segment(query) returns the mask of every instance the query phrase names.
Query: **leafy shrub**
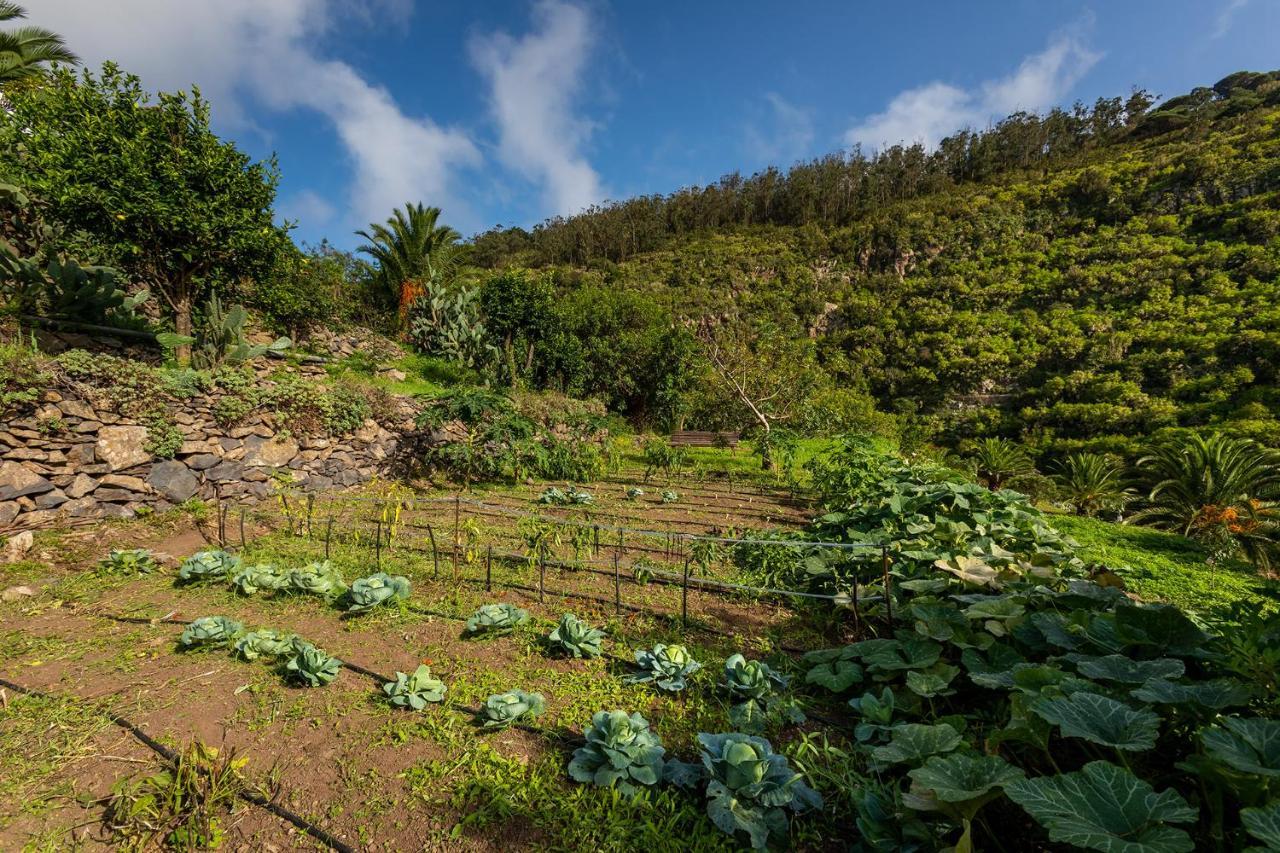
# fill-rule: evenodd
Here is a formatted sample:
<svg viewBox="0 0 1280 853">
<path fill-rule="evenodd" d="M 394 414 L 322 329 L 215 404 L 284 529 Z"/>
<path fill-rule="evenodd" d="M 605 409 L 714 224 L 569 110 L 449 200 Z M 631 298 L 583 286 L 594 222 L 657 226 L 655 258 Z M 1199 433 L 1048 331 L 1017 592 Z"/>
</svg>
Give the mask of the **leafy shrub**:
<svg viewBox="0 0 1280 853">
<path fill-rule="evenodd" d="M 787 810 L 798 813 L 823 807 L 822 797 L 808 786 L 800 775 L 791 769 L 786 757 L 775 753 L 767 740 L 737 733 L 719 734 L 698 734 L 702 760 L 709 776 L 707 787 L 707 813 L 720 830 L 732 836 L 740 831 L 746 833 L 754 849 L 765 849 L 771 836 L 780 839 L 788 835 Z"/>
<path fill-rule="evenodd" d="M 240 564 L 240 558 L 225 551 L 216 549 L 198 552 L 185 560 L 179 567 L 178 580 L 185 583 L 205 582 L 214 580 L 225 581 L 237 570 Z"/>
<path fill-rule="evenodd" d="M 572 614 L 564 614 L 561 620 L 548 636 L 548 642 L 555 648 L 562 650 L 576 658 L 594 658 L 603 655 L 602 643 L 606 636 L 604 632 L 589 625 Z"/>
<path fill-rule="evenodd" d="M 99 571 L 104 574 L 150 574 L 157 571 L 160 567 L 150 549 L 140 548 L 136 549 L 113 549 L 107 556 L 99 562 Z"/>
<path fill-rule="evenodd" d="M 300 638 L 294 637 L 291 642 L 290 657 L 285 666 L 286 675 L 290 680 L 303 686 L 316 687 L 327 685 L 336 678 L 342 666 L 342 661 L 329 655 L 322 649 Z"/>
<path fill-rule="evenodd" d="M 702 668 L 701 664 L 693 659 L 684 645 L 666 645 L 659 643 L 650 651 L 636 649 L 635 658 L 640 671 L 627 676 L 628 683 L 652 683 L 662 690 L 677 692 L 685 689 L 687 677 Z"/>
<path fill-rule="evenodd" d="M 101 403 L 124 414 L 144 415 L 158 411 L 158 406 L 162 406 L 162 384 L 159 372 L 144 362 L 72 349 L 55 356 L 54 363 L 71 385 L 87 386 L 87 391 Z"/>
<path fill-rule="evenodd" d="M 0 414 L 8 414 L 25 408 L 36 402 L 44 391 L 52 384 L 53 376 L 45 359 L 34 345 L 28 346 L 20 342 L 0 342 Z"/>
<path fill-rule="evenodd" d="M 411 675 L 396 671 L 394 682 L 386 682 L 382 688 L 392 704 L 401 707 L 408 707 L 414 710 L 421 710 L 429 703 L 442 702 L 447 689 L 443 682 L 432 677 L 428 666 L 422 663 Z"/>
<path fill-rule="evenodd" d="M 169 414 L 167 410 L 154 412 L 146 417 L 146 438 L 143 449 L 157 458 L 170 459 L 175 456 L 185 440 L 185 436 Z"/>
<path fill-rule="evenodd" d="M 373 575 L 355 580 L 348 591 L 349 612 L 364 612 L 380 605 L 407 600 L 410 594 L 410 581 L 403 576 L 392 576 L 380 572 Z"/>
<path fill-rule="evenodd" d="M 250 595 L 256 594 L 259 590 L 276 591 L 288 587 L 291 575 L 270 564 L 256 564 L 242 568 L 232 576 L 231 582 L 241 594 Z"/>
<path fill-rule="evenodd" d="M 491 695 L 486 700 L 481 713 L 484 728 L 504 728 L 517 723 L 528 723 L 545 711 L 545 698 L 539 693 L 528 693 L 518 689 L 507 693 Z"/>
<path fill-rule="evenodd" d="M 241 623 L 222 616 L 210 616 L 196 619 L 185 627 L 178 640 L 178 644 L 185 648 L 229 646 L 244 633 L 244 627 Z"/>
<path fill-rule="evenodd" d="M 568 766 L 568 774 L 578 782 L 589 783 L 602 787 L 615 787 L 624 794 L 633 795 L 643 787 L 652 787 L 662 780 L 664 751 L 659 737 L 650 730 L 648 721 L 639 714 L 617 710 L 596 712 L 585 730 L 586 745 L 576 749 Z"/>
<path fill-rule="evenodd" d="M 290 570 L 289 576 L 288 589 L 295 592 L 317 595 L 331 601 L 336 599 L 346 593 L 347 587 L 339 570 L 327 561 L 313 562 L 299 569 Z"/>
<path fill-rule="evenodd" d="M 660 473 L 669 478 L 677 474 L 688 464 L 688 449 L 683 446 L 673 446 L 664 438 L 655 436 L 646 439 L 641 448 L 642 458 L 645 464 L 644 479 L 648 480 L 655 474 Z"/>
<path fill-rule="evenodd" d="M 472 635 L 498 635 L 509 634 L 518 626 L 528 621 L 529 615 L 526 610 L 507 603 L 482 605 L 467 621 L 465 627 L 465 633 Z"/>
<path fill-rule="evenodd" d="M 236 641 L 233 648 L 235 654 L 247 661 L 253 661 L 263 658 L 279 658 L 291 653 L 296 635 L 288 634 L 271 629 L 259 629 L 245 634 Z"/>
</svg>

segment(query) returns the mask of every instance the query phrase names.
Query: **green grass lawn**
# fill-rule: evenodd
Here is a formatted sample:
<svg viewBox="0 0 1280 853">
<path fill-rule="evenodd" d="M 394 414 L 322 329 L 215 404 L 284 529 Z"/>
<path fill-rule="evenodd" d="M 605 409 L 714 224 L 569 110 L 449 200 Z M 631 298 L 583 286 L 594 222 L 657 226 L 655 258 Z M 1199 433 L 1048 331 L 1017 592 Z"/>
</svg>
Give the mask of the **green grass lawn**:
<svg viewBox="0 0 1280 853">
<path fill-rule="evenodd" d="M 1209 564 L 1205 550 L 1190 539 L 1149 528 L 1066 515 L 1051 517 L 1051 524 L 1080 543 L 1080 556 L 1087 561 L 1103 563 L 1114 569 L 1125 581 L 1129 590 L 1147 599 L 1166 601 L 1210 619 L 1223 618 L 1236 601 L 1252 602 L 1263 608 L 1276 608 L 1280 584 L 1263 577 L 1248 564 L 1236 561 Z"/>
</svg>

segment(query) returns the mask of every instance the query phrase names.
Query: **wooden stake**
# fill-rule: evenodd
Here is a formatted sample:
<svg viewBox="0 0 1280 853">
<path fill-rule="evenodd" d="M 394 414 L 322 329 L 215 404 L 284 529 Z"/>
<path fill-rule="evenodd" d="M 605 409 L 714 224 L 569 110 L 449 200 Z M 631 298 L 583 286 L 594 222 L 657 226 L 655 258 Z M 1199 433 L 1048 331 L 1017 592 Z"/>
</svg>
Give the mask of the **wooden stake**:
<svg viewBox="0 0 1280 853">
<path fill-rule="evenodd" d="M 486 559 L 486 580 L 485 578 L 486 591 L 492 591 L 492 585 L 491 571 L 492 561 L 492 544 L 487 546 Z"/>
</svg>

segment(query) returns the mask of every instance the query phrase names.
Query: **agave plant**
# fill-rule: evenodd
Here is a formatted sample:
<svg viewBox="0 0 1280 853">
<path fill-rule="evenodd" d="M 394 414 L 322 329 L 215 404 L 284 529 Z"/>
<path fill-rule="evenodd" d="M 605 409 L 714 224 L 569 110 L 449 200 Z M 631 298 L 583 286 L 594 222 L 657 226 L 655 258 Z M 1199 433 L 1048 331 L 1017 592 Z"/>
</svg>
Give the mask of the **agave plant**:
<svg viewBox="0 0 1280 853">
<path fill-rule="evenodd" d="M 303 568 L 292 570 L 289 575 L 288 588 L 293 591 L 318 595 L 330 600 L 335 599 L 345 593 L 347 588 L 340 572 L 327 561 L 310 563 Z"/>
<path fill-rule="evenodd" d="M 740 831 L 748 834 L 752 848 L 765 849 L 770 837 L 784 838 L 788 829 L 787 809 L 797 813 L 822 807 L 822 796 L 810 788 L 800 775 L 791 769 L 785 756 L 774 753 L 768 740 L 739 733 L 715 734 L 700 733 L 698 737 L 702 760 L 709 776 L 707 787 L 707 813 L 717 827 L 731 836 Z"/>
<path fill-rule="evenodd" d="M 289 575 L 269 564 L 258 564 L 241 568 L 231 579 L 231 583 L 241 594 L 252 595 L 261 590 L 275 591 L 286 587 L 289 583 Z"/>
<path fill-rule="evenodd" d="M 568 766 L 568 774 L 577 781 L 604 787 L 615 787 L 625 795 L 637 794 L 641 786 L 648 787 L 658 784 L 663 775 L 663 762 L 665 751 L 658 736 L 650 730 L 648 721 L 638 713 L 628 714 L 624 711 L 597 711 L 585 730 L 586 744 L 576 749 Z"/>
<path fill-rule="evenodd" d="M 403 576 L 391 576 L 380 572 L 373 575 L 355 580 L 348 591 L 349 612 L 364 612 L 380 605 L 409 599 L 410 591 L 410 581 Z"/>
<path fill-rule="evenodd" d="M 507 603 L 482 605 L 467 621 L 465 627 L 465 633 L 473 635 L 486 634 L 494 635 L 509 634 L 518 626 L 528 621 L 529 615 L 526 610 Z"/>
<path fill-rule="evenodd" d="M 210 616 L 196 619 L 185 627 L 178 640 L 179 645 L 185 648 L 226 646 L 233 642 L 244 633 L 244 627 L 241 623 L 223 616 Z"/>
<path fill-rule="evenodd" d="M 303 686 L 316 687 L 329 684 L 337 677 L 343 662 L 335 657 L 329 656 L 324 650 L 296 636 L 292 641 L 290 650 L 292 654 L 285 667 L 286 675 L 290 680 Z"/>
<path fill-rule="evenodd" d="M 545 709 L 545 698 L 539 693 L 529 693 L 518 689 L 507 693 L 491 695 L 486 701 L 481 712 L 484 728 L 504 728 L 517 723 L 528 722 L 543 713 Z"/>
<path fill-rule="evenodd" d="M 197 582 L 213 580 L 226 580 L 237 570 L 241 562 L 239 557 L 222 550 L 207 550 L 198 552 L 185 560 L 179 567 L 178 578 L 180 582 Z"/>
<path fill-rule="evenodd" d="M 635 659 L 641 671 L 629 675 L 626 679 L 628 683 L 653 683 L 661 689 L 677 693 L 685 688 L 687 677 L 701 668 L 701 664 L 693 659 L 685 646 L 674 644 L 669 646 L 660 643 L 655 645 L 652 651 L 636 650 Z"/>
<path fill-rule="evenodd" d="M 137 549 L 112 549 L 108 555 L 99 562 L 99 571 L 104 574 L 149 574 L 160 568 L 151 550 L 144 548 Z"/>
<path fill-rule="evenodd" d="M 560 649 L 576 658 L 597 658 L 603 653 L 602 642 L 606 636 L 604 632 L 589 625 L 572 614 L 564 614 L 561 620 L 548 636 L 548 642 L 554 647 Z"/>
<path fill-rule="evenodd" d="M 396 671 L 395 681 L 384 683 L 383 689 L 392 704 L 421 711 L 428 703 L 442 702 L 447 689 L 444 683 L 438 679 L 432 677 L 430 669 L 426 664 L 420 664 L 412 674 Z"/>
<path fill-rule="evenodd" d="M 1123 481 L 1123 470 L 1117 461 L 1106 455 L 1082 452 L 1069 455 L 1062 464 L 1055 479 L 1065 499 L 1077 514 L 1091 517 L 1103 512 L 1121 512 L 1131 497 L 1131 493 Z"/>
<path fill-rule="evenodd" d="M 259 629 L 245 634 L 236 641 L 233 648 L 234 653 L 245 660 L 252 661 L 262 658 L 275 658 L 284 656 L 290 652 L 296 635 L 283 633 L 272 629 Z"/>
</svg>

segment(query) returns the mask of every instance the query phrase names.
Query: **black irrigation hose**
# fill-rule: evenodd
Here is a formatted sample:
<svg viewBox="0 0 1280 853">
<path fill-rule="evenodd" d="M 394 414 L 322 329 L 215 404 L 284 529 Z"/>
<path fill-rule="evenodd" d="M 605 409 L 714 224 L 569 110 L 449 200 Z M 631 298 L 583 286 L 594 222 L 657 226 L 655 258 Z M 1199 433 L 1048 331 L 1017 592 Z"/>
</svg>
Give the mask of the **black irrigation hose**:
<svg viewBox="0 0 1280 853">
<path fill-rule="evenodd" d="M 251 804 L 256 805 L 285 820 L 339 853 L 355 853 L 355 848 L 303 817 L 275 803 L 258 793 L 246 790 L 238 792 L 238 796 Z M 112 723 L 126 730 L 146 746 L 175 766 L 181 758 L 176 752 L 155 740 L 142 729 L 124 717 L 109 711 L 105 714 Z M 68 697 L 60 697 L 22 686 L 0 677 L 0 686 L 20 694 L 48 700 L 82 701 Z"/>
</svg>

